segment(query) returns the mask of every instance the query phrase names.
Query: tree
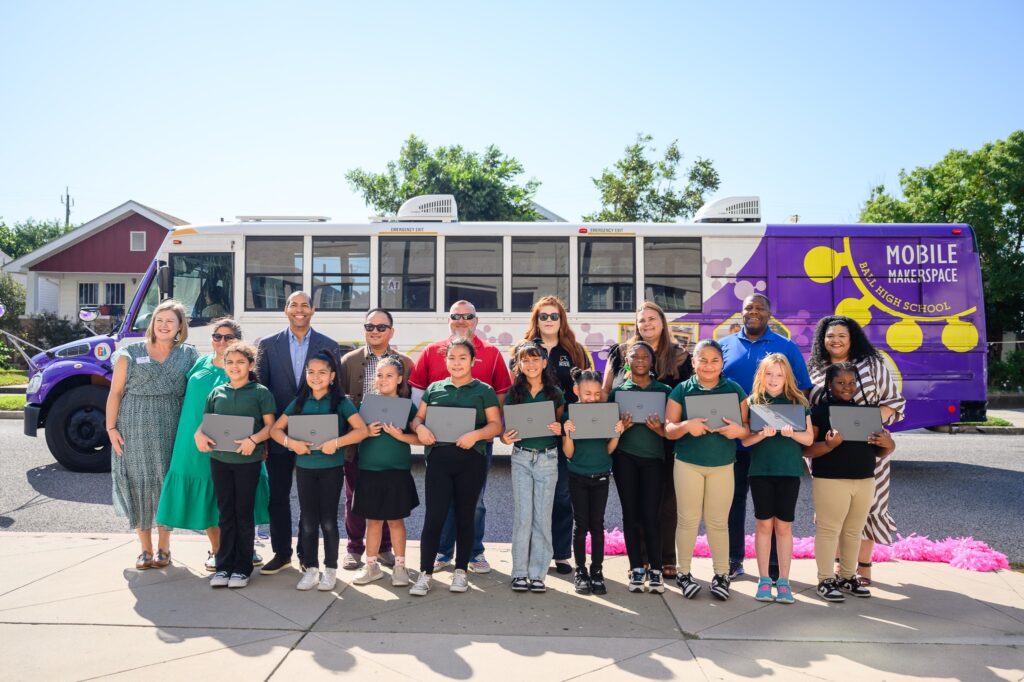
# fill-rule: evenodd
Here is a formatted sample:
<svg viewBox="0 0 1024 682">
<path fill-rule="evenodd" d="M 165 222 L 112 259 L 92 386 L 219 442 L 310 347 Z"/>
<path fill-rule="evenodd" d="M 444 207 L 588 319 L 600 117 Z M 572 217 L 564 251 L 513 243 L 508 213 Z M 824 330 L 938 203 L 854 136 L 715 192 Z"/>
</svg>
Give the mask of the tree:
<svg viewBox="0 0 1024 682">
<path fill-rule="evenodd" d="M 9 226 L 0 219 L 0 250 L 12 258 L 16 259 L 63 235 L 75 227 L 66 228 L 61 222 L 56 220 L 40 221 L 30 219 Z"/>
<path fill-rule="evenodd" d="M 21 328 L 20 316 L 24 314 L 25 310 L 26 292 L 24 287 L 14 279 L 10 273 L 2 272 L 0 276 L 0 303 L 3 307 L 4 311 L 0 318 L 0 329 L 19 335 L 22 333 Z M 7 369 L 15 357 L 15 351 L 10 348 L 4 335 L 0 334 L 0 369 Z"/>
<path fill-rule="evenodd" d="M 613 169 L 605 168 L 599 178 L 591 178 L 601 195 L 602 210 L 582 218 L 589 222 L 670 222 L 691 217 L 705 202 L 706 195 L 716 190 L 720 184 L 720 178 L 711 161 L 699 157 L 686 172 L 686 185 L 676 189 L 679 166 L 683 158 L 676 139 L 666 149 L 662 160 L 657 161 L 647 158 L 656 152 L 651 135 L 638 134 L 635 143 L 626 147 L 624 158 L 616 162 Z"/>
<path fill-rule="evenodd" d="M 356 168 L 346 173 L 346 179 L 354 191 L 360 192 L 368 205 L 383 214 L 394 214 L 405 200 L 423 194 L 452 194 L 456 198 L 460 219 L 472 221 L 531 221 L 539 218 L 531 201 L 541 183 L 533 178 L 519 185 L 517 178 L 525 172 L 520 161 L 506 155 L 495 145 L 488 146 L 482 154 L 466 151 L 462 146 L 438 147 L 431 152 L 426 142 L 412 135 L 404 142 L 397 161 L 388 162 L 385 173 L 375 173 Z"/>
<path fill-rule="evenodd" d="M 874 188 L 861 212 L 860 219 L 865 222 L 967 223 L 973 228 L 977 241 L 982 268 L 986 322 L 990 340 L 1001 340 L 1003 332 L 1021 333 L 1024 329 L 1024 183 L 1024 129 L 1010 133 L 1007 139 L 985 144 L 977 151 L 953 150 L 933 166 L 915 168 L 912 172 L 901 171 L 899 176 L 903 200 L 889 195 L 883 184 Z"/>
</svg>

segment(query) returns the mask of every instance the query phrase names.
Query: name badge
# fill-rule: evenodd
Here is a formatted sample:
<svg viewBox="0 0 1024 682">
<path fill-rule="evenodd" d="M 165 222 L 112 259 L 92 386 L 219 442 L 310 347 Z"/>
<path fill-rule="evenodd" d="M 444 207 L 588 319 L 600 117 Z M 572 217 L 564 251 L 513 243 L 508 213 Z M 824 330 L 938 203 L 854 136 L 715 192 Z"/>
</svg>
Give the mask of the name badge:
<svg viewBox="0 0 1024 682">
<path fill-rule="evenodd" d="M 148 356 L 141 356 L 136 359 L 136 364 L 147 364 L 151 362 L 151 358 Z"/>
</svg>

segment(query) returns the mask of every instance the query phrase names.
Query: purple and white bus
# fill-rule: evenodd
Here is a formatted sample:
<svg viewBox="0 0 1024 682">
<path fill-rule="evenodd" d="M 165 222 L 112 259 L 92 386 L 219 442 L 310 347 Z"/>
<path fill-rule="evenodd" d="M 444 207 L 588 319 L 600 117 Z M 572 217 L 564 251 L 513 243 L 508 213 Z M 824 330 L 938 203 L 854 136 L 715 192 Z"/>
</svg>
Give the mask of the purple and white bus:
<svg viewBox="0 0 1024 682">
<path fill-rule="evenodd" d="M 674 335 L 685 344 L 738 331 L 742 298 L 759 291 L 773 300 L 772 328 L 797 342 L 807 357 L 816 321 L 825 315 L 844 314 L 858 320 L 887 361 L 908 402 L 903 430 L 983 417 L 986 397 L 986 344 L 979 256 L 968 225 L 863 225 L 763 224 L 755 197 L 728 199 L 708 204 L 691 224 L 459 223 L 453 201 L 429 197 L 412 199 L 395 220 L 340 225 L 321 218 L 243 218 L 237 222 L 181 226 L 168 235 L 119 328 L 114 333 L 67 344 L 33 357 L 24 433 L 33 436 L 43 427 L 54 458 L 72 470 L 102 470 L 110 465 L 102 412 L 111 374 L 109 358 L 115 347 L 140 339 L 157 301 L 170 296 L 182 302 L 191 315 L 190 341 L 208 352 L 211 317 L 232 313 L 252 341 L 284 327 L 283 302 L 292 291 L 309 290 L 317 310 L 314 325 L 346 346 L 361 344 L 363 312 L 378 305 L 395 312 L 395 346 L 415 356 L 424 345 L 447 335 L 447 308 L 458 298 L 474 301 L 481 318 L 477 334 L 508 349 L 523 335 L 534 300 L 552 293 L 567 303 L 571 323 L 600 370 L 610 345 L 629 335 L 640 302 L 653 299 L 667 312 Z"/>
</svg>

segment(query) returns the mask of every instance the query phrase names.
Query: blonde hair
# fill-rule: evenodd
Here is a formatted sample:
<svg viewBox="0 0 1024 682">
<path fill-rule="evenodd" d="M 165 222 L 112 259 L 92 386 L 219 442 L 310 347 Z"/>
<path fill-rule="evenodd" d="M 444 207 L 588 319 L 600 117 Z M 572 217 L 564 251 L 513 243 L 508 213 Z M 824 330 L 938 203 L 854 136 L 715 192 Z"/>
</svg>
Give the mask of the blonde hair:
<svg viewBox="0 0 1024 682">
<path fill-rule="evenodd" d="M 769 367 L 775 365 L 782 366 L 784 377 L 783 395 L 793 403 L 807 406 L 808 402 L 802 391 L 797 386 L 794 374 L 790 363 L 785 355 L 780 353 L 771 353 L 761 360 L 755 374 L 749 400 L 750 404 L 766 404 L 768 400 L 766 384 L 766 372 Z"/>
<path fill-rule="evenodd" d="M 161 303 L 154 309 L 146 331 L 146 338 L 152 343 L 156 343 L 155 322 L 158 314 L 168 310 L 173 311 L 178 319 L 178 330 L 175 336 L 174 343 L 179 344 L 183 343 L 187 340 L 188 334 L 188 319 L 184 306 L 176 300 L 170 299 Z"/>
</svg>

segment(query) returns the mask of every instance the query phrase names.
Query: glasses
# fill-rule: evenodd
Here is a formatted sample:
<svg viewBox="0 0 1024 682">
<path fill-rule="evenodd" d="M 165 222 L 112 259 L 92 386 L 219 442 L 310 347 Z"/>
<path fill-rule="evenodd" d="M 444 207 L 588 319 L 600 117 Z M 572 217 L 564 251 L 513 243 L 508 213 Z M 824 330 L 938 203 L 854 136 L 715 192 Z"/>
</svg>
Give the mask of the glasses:
<svg viewBox="0 0 1024 682">
<path fill-rule="evenodd" d="M 451 320 L 456 321 L 461 320 L 470 321 L 476 318 L 476 313 L 451 313 L 449 316 Z"/>
<path fill-rule="evenodd" d="M 371 332 L 376 331 L 382 333 L 392 328 L 387 324 L 377 324 L 365 323 L 363 326 L 366 332 Z"/>
<path fill-rule="evenodd" d="M 211 336 L 212 340 L 217 342 L 226 341 L 231 341 L 239 338 L 235 335 L 229 334 L 225 334 L 213 333 Z"/>
<path fill-rule="evenodd" d="M 547 321 L 549 320 L 554 321 L 560 321 L 560 315 L 558 312 L 550 313 L 546 313 L 542 312 L 538 314 L 538 321 Z"/>
</svg>

